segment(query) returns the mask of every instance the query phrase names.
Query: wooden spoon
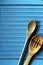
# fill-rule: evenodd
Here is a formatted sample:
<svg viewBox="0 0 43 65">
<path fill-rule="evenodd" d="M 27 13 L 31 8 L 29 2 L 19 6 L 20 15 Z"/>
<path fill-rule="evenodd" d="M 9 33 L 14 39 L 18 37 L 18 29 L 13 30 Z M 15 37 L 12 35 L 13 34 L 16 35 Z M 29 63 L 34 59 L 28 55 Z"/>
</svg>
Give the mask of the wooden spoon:
<svg viewBox="0 0 43 65">
<path fill-rule="evenodd" d="M 19 60 L 18 65 L 20 65 L 20 63 L 22 59 L 22 57 L 24 53 L 25 48 L 27 44 L 27 41 L 31 35 L 34 31 L 36 27 L 36 22 L 33 20 L 31 21 L 30 22 L 28 25 L 26 37 L 26 40 L 23 48 L 22 53 Z"/>
<path fill-rule="evenodd" d="M 28 51 L 28 55 L 24 63 L 24 65 L 28 65 L 33 55 L 37 53 L 41 47 L 42 45 L 42 41 L 43 43 L 42 37 L 38 35 L 35 36 L 34 35 L 30 41 Z"/>
</svg>

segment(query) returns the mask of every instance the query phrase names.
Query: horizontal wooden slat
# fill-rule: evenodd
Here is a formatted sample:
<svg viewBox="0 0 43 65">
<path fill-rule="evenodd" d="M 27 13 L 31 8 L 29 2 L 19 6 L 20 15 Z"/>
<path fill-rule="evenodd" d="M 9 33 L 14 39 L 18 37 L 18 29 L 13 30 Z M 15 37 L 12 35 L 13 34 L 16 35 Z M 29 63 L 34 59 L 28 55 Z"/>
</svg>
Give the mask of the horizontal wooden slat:
<svg viewBox="0 0 43 65">
<path fill-rule="evenodd" d="M 9 63 L 8 59 L 9 60 L 11 61 L 14 60 L 13 64 L 15 61 L 15 64 L 18 64 L 18 61 L 20 57 L 22 51 L 26 38 L 27 26 L 31 19 L 32 20 L 36 20 L 38 30 L 37 28 L 36 33 L 33 34 L 36 35 L 37 34 L 42 36 L 43 38 L 43 6 L 0 6 L 0 10 L 1 8 L 0 13 L 0 64 L 2 61 L 6 62 L 5 61 Z M 38 65 L 37 62 L 40 62 L 38 61 L 42 62 L 43 60 L 43 49 L 41 49 L 39 53 L 38 52 L 36 56 L 34 56 L 34 57 L 31 65 L 34 65 L 35 61 L 36 63 L 36 65 Z M 2 64 L 3 65 L 3 62 Z M 4 64 L 5 65 L 7 64 Z"/>
</svg>

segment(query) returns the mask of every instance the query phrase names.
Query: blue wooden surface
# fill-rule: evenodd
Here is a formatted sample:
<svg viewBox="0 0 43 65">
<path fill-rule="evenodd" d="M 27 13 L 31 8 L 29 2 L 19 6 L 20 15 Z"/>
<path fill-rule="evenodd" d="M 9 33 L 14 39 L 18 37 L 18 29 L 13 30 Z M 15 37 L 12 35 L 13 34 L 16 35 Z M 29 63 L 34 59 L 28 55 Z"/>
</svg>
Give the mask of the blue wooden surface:
<svg viewBox="0 0 43 65">
<path fill-rule="evenodd" d="M 43 4 L 43 0 L 0 0 L 0 4 L 4 3 L 5 4 L 10 4 L 8 3 L 13 4 Z"/>
<path fill-rule="evenodd" d="M 37 33 L 36 31 L 35 35 L 38 34 L 42 36 L 43 38 L 43 6 L 37 6 L 39 5 L 34 6 L 36 5 L 33 6 L 32 5 L 30 6 L 31 5 L 25 6 L 19 6 L 15 5 L 17 6 L 14 5 L 12 6 L 0 6 L 0 65 L 18 65 L 19 57 L 20 59 L 21 52 L 23 48 L 26 37 L 26 32 L 27 26 L 31 19 L 32 20 L 36 20 L 36 21 L 38 28 Z M 34 64 L 39 65 L 43 65 L 43 47 L 38 54 L 33 58 L 31 65 L 36 65 Z M 42 4 L 42 1 L 38 0 L 36 2 L 34 0 L 34 2 L 32 1 L 33 2 L 29 1 L 24 0 L 26 1 L 21 1 L 17 0 L 19 1 L 15 0 L 14 2 L 9 0 L 8 2 L 8 0 L 4 1 L 3 0 L 0 2 L 2 5 L 6 3 L 9 4 L 7 3 L 14 4 L 22 4 L 20 3 L 25 4 L 26 4 L 26 5 L 30 3 L 31 4 L 35 2 L 35 3 L 36 4 Z"/>
</svg>

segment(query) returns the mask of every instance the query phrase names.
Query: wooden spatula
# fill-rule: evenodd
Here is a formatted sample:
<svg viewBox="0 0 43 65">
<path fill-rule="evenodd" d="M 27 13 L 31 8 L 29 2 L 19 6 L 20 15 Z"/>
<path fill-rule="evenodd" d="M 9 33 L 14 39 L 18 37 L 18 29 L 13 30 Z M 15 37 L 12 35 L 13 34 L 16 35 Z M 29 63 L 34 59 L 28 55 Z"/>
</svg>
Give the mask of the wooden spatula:
<svg viewBox="0 0 43 65">
<path fill-rule="evenodd" d="M 37 53 L 41 47 L 42 45 L 42 37 L 38 35 L 35 36 L 34 35 L 30 41 L 28 51 L 28 55 L 24 63 L 24 65 L 28 65 L 33 55 Z"/>
</svg>

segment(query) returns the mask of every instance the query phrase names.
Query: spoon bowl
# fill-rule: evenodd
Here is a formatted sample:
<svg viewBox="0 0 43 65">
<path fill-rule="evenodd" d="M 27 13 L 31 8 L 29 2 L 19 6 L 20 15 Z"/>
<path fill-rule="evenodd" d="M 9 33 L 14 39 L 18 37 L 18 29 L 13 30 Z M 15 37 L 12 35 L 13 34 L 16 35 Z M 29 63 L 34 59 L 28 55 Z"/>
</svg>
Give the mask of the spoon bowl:
<svg viewBox="0 0 43 65">
<path fill-rule="evenodd" d="M 33 20 L 28 24 L 27 29 L 26 39 L 28 39 L 34 31 L 36 27 L 36 21 Z"/>
<path fill-rule="evenodd" d="M 41 36 L 37 35 L 35 36 L 33 36 L 30 42 L 29 49 L 29 54 L 31 51 L 32 56 L 33 55 L 37 52 L 39 52 L 37 51 L 41 48 L 42 44 L 42 40 L 43 41 Z"/>
</svg>

